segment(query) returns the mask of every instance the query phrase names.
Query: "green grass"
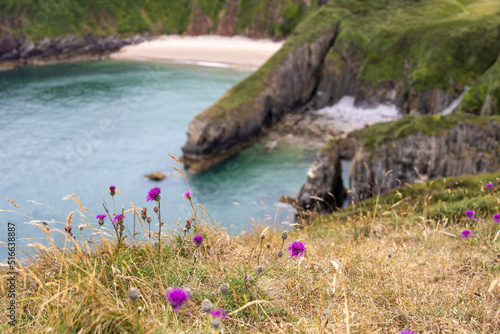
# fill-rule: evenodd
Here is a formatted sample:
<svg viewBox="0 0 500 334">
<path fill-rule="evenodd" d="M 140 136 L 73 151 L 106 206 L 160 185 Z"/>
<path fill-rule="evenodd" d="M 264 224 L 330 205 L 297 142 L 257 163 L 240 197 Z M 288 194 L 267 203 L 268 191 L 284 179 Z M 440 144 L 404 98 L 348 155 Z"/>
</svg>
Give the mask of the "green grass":
<svg viewBox="0 0 500 334">
<path fill-rule="evenodd" d="M 386 1 L 336 0 L 305 16 L 291 35 L 282 49 L 255 73 L 229 91 L 218 101 L 197 117 L 206 117 L 214 121 L 236 116 L 244 120 L 253 114 L 254 100 L 267 86 L 268 79 L 274 68 L 280 65 L 289 53 L 307 41 L 313 40 L 332 27 L 332 23 L 340 22 L 341 32 L 327 56 L 327 59 L 337 65 L 336 72 L 342 71 L 340 59 L 346 54 L 350 55 L 352 61 L 357 62 L 360 68 L 359 78 L 368 84 L 376 86 L 386 81 L 403 82 L 406 91 L 422 91 L 426 89 L 436 88 L 447 91 L 473 84 L 490 68 L 500 54 L 500 4 L 483 0 L 458 2 L 453 0 L 400 0 Z M 264 6 L 263 2 L 259 0 L 251 10 L 256 10 Z M 483 86 L 479 91 L 485 91 Z M 475 109 L 470 107 L 463 110 Z"/>
<path fill-rule="evenodd" d="M 437 136 L 454 126 L 459 122 L 463 122 L 483 126 L 487 126 L 488 123 L 492 121 L 500 122 L 500 116 L 479 117 L 474 115 L 462 113 L 454 113 L 446 116 L 436 115 L 411 116 L 406 116 L 397 121 L 378 123 L 363 129 L 353 131 L 350 135 L 360 138 L 365 148 L 373 148 L 379 146 L 383 143 L 400 138 L 406 137 L 414 133 L 419 132 L 428 136 Z"/>
<path fill-rule="evenodd" d="M 119 34 L 123 36 L 128 36 L 147 32 L 157 34 L 183 34 L 193 18 L 195 8 L 199 8 L 201 12 L 208 16 L 214 24 L 213 32 L 225 12 L 228 0 L 125 0 L 121 1 L 115 0 L 104 1 L 94 0 L 50 0 L 44 1 L 18 0 L 5 0 L 0 3 L 0 16 L 10 15 L 24 21 L 24 27 L 14 32 L 21 33 L 29 39 L 38 40 L 44 37 L 60 37 L 70 33 L 82 36 L 88 33 L 93 33 L 99 35 L 110 35 Z M 236 27 L 237 33 L 243 33 L 246 28 L 254 28 L 262 36 L 285 36 L 291 32 L 309 8 L 300 0 L 281 0 L 277 1 L 261 0 L 256 4 L 252 1 L 240 0 Z M 271 16 L 267 17 L 258 9 L 270 7 Z M 277 24 L 279 16 L 284 16 L 285 20 L 283 24 Z"/>
</svg>

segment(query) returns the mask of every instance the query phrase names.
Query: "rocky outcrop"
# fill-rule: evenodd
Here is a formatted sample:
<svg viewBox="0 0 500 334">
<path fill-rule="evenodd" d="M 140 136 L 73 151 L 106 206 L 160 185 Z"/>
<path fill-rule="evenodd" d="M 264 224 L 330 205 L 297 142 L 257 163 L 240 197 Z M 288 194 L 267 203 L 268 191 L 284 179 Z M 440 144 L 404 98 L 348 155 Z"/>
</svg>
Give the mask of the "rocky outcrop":
<svg viewBox="0 0 500 334">
<path fill-rule="evenodd" d="M 100 59 L 126 45 L 135 44 L 145 41 L 147 37 L 137 36 L 129 38 L 122 38 L 118 36 L 105 37 L 88 34 L 84 37 L 80 37 L 73 34 L 69 34 L 61 38 L 43 38 L 37 43 L 18 35 L 4 31 L 0 33 L 0 67 L 13 67 L 28 64 L 43 64 L 81 58 Z"/>
<path fill-rule="evenodd" d="M 210 32 L 214 25 L 214 24 L 208 15 L 204 14 L 200 9 L 199 6 L 196 6 L 188 27 L 186 31 L 186 35 L 197 36 L 207 34 Z"/>
<path fill-rule="evenodd" d="M 385 124 L 378 124 L 366 129 L 349 134 L 346 138 L 337 141 L 319 153 L 316 161 L 309 170 L 306 183 L 301 190 L 298 200 L 299 209 L 308 211 L 329 212 L 333 208 L 342 206 L 340 200 L 345 198 L 345 188 L 350 188 L 354 200 L 362 200 L 401 186 L 440 177 L 456 176 L 467 174 L 495 172 L 500 170 L 500 117 L 496 116 L 484 118 L 470 116 L 466 117 L 451 115 L 442 118 L 428 116 L 424 122 L 433 130 L 428 133 L 414 125 L 414 130 L 399 137 L 392 135 L 374 140 L 373 134 L 382 133 L 384 127 L 387 132 L 396 131 L 402 124 L 407 127 L 411 127 L 411 122 L 402 123 L 395 122 L 392 126 Z M 350 171 L 349 185 L 342 185 L 340 159 L 352 160 Z M 337 202 L 331 201 L 335 197 Z"/>
<path fill-rule="evenodd" d="M 318 153 L 317 159 L 307 172 L 307 180 L 300 192 L 298 198 L 298 206 L 302 209 L 309 211 L 320 212 L 331 211 L 341 206 L 346 197 L 346 190 L 342 181 L 341 155 L 341 151 L 338 144 L 334 144 L 329 148 Z"/>
<path fill-rule="evenodd" d="M 351 188 L 360 199 L 365 199 L 384 191 L 404 185 L 439 177 L 455 176 L 480 173 L 495 172 L 500 169 L 500 118 L 484 124 L 461 122 L 437 136 L 427 135 L 417 132 L 402 138 L 384 143 L 378 147 L 369 149 L 363 147 L 356 152 L 352 162 L 350 177 Z"/>
<path fill-rule="evenodd" d="M 351 46 L 337 47 L 332 48 L 326 58 L 321 71 L 321 78 L 313 102 L 316 109 L 332 105 L 339 101 L 343 96 L 355 96 L 355 106 L 366 108 L 376 107 L 381 104 L 389 104 L 397 106 L 402 114 L 427 114 L 439 112 L 445 108 L 463 92 L 464 87 L 459 85 L 445 91 L 438 88 L 426 89 L 422 91 L 418 91 L 410 86 L 405 79 L 397 81 L 385 80 L 376 85 L 368 83 L 359 75 L 364 62 L 364 53 L 358 50 L 353 51 Z"/>
<path fill-rule="evenodd" d="M 219 103 L 231 105 L 231 110 L 227 113 L 218 106 L 213 109 L 199 115 L 190 122 L 188 130 L 188 140 L 182 149 L 184 154 L 183 161 L 194 170 L 199 171 L 207 169 L 257 140 L 263 129 L 273 124 L 285 114 L 299 109 L 308 103 L 316 89 L 319 77 L 318 72 L 321 68 L 325 55 L 332 45 L 338 33 L 338 25 L 333 24 L 315 39 L 300 44 L 289 52 L 285 47 L 269 61 L 277 63 L 266 76 L 262 89 L 252 96 L 240 85 L 233 90 L 243 89 L 239 94 L 244 95 L 245 102 L 239 102 L 237 93 L 224 102 L 224 96 Z M 263 68 L 253 75 L 253 80 L 258 80 L 267 69 Z"/>
</svg>

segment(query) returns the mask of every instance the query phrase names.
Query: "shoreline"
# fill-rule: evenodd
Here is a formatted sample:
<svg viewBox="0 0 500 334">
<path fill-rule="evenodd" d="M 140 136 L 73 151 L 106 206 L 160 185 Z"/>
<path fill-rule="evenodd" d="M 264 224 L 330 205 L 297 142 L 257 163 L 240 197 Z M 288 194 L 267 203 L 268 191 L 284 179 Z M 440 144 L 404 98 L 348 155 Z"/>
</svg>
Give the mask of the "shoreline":
<svg viewBox="0 0 500 334">
<path fill-rule="evenodd" d="M 168 35 L 164 35 L 154 39 L 138 44 L 125 46 L 118 51 L 111 54 L 109 58 L 113 60 L 144 61 L 164 62 L 202 66 L 228 68 L 235 67 L 255 70 L 262 65 L 281 48 L 284 42 L 276 42 L 269 40 L 255 40 L 239 36 L 229 37 L 206 35 L 194 37 L 188 36 Z"/>
</svg>

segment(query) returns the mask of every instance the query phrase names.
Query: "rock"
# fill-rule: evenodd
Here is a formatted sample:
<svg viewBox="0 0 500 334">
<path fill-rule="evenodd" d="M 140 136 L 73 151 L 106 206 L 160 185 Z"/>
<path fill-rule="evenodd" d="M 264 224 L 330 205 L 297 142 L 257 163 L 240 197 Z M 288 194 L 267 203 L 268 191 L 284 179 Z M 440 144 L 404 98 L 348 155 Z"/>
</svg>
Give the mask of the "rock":
<svg viewBox="0 0 500 334">
<path fill-rule="evenodd" d="M 190 22 L 188 26 L 186 31 L 186 35 L 192 35 L 196 36 L 208 34 L 214 25 L 212 21 L 209 16 L 205 14 L 200 10 L 199 6 L 196 6 L 194 11 L 193 18 Z"/>
<path fill-rule="evenodd" d="M 306 182 L 300 191 L 298 198 L 298 207 L 303 210 L 308 211 L 321 213 L 326 212 L 330 212 L 337 208 L 341 207 L 346 196 L 346 190 L 342 184 L 342 176 L 340 146 L 337 143 L 328 148 L 319 152 L 316 160 L 307 173 L 307 178 Z"/>
<path fill-rule="evenodd" d="M 237 20 L 237 16 L 239 9 L 239 0 L 228 0 L 226 7 L 225 13 L 219 23 L 217 30 L 217 34 L 223 36 L 233 36 L 235 33 L 235 28 Z"/>
<path fill-rule="evenodd" d="M 279 202 L 292 205 L 296 205 L 297 204 L 297 200 L 296 198 L 285 195 L 279 199 Z"/>
<path fill-rule="evenodd" d="M 31 52 L 35 49 L 35 44 L 34 42 L 30 40 L 27 40 L 23 42 L 19 48 L 19 53 L 20 57 L 24 58 L 28 57 Z"/>
<path fill-rule="evenodd" d="M 346 138 L 338 140 L 319 153 L 316 160 L 307 173 L 307 180 L 300 192 L 298 207 L 303 211 L 329 212 L 342 204 L 346 194 L 341 177 L 341 159 L 352 160 L 349 182 L 355 201 L 366 199 L 397 187 L 434 178 L 468 174 L 494 172 L 500 169 L 500 116 L 481 118 L 470 116 L 461 120 L 460 116 L 451 115 L 441 118 L 428 118 L 427 122 L 434 120 L 441 123 L 433 125 L 437 132 L 425 135 L 420 131 L 416 131 L 400 138 L 385 141 L 372 147 L 373 142 L 367 141 L 363 144 L 363 136 L 367 136 L 369 128 L 351 133 Z M 454 120 L 459 119 L 447 129 L 444 125 Z M 381 128 L 382 123 L 373 127 Z M 337 201 L 333 202 L 334 197 Z"/>
<path fill-rule="evenodd" d="M 152 172 L 154 173 L 143 175 L 146 177 L 151 180 L 156 181 L 160 181 L 166 178 L 166 175 L 160 172 Z"/>
<path fill-rule="evenodd" d="M 49 38 L 45 37 L 37 44 L 36 49 L 41 52 L 43 52 L 41 53 L 47 52 L 51 45 L 51 41 Z"/>
<path fill-rule="evenodd" d="M 190 122 L 188 129 L 188 140 L 182 149 L 184 154 L 184 162 L 194 170 L 200 171 L 205 170 L 256 141 L 262 134 L 263 129 L 273 124 L 285 114 L 302 107 L 310 100 L 318 81 L 317 73 L 321 67 L 324 57 L 336 38 L 339 26 L 332 21 L 330 28 L 314 40 L 305 42 L 284 55 L 279 52 L 273 58 L 284 59 L 272 69 L 268 76 L 264 87 L 251 101 L 251 105 L 242 102 L 227 114 L 215 115 L 220 113 L 216 105 L 199 115 Z M 233 97 L 228 97 L 229 101 L 225 102 L 223 97 L 219 103 L 238 103 L 238 101 L 232 101 Z"/>
<path fill-rule="evenodd" d="M 491 121 L 485 125 L 461 122 L 437 136 L 427 135 L 417 132 L 402 138 L 391 141 L 374 148 L 360 148 L 354 156 L 351 169 L 350 182 L 353 191 L 362 199 L 374 196 L 381 192 L 404 185 L 439 177 L 456 176 L 464 174 L 495 172 L 500 169 L 500 119 Z M 393 172 L 386 175 L 389 170 Z"/>
</svg>

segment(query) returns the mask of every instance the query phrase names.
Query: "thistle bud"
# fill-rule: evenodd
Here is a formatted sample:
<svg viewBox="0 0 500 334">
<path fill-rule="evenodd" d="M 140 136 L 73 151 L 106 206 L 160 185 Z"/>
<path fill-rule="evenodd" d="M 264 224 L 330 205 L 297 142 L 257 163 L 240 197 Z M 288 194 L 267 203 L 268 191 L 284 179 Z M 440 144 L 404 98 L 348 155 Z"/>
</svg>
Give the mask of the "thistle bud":
<svg viewBox="0 0 500 334">
<path fill-rule="evenodd" d="M 133 287 L 131 287 L 127 292 L 128 298 L 133 302 L 135 302 L 141 296 L 140 293 L 137 288 Z"/>
<path fill-rule="evenodd" d="M 213 321 L 212 319 L 211 325 L 214 330 L 218 330 L 220 327 L 221 323 L 220 319 L 216 318 Z"/>
<path fill-rule="evenodd" d="M 116 190 L 115 186 L 110 186 L 109 191 L 111 196 L 114 196 L 116 194 Z"/>
<path fill-rule="evenodd" d="M 147 218 L 147 208 L 142 208 L 141 211 L 141 218 L 144 220 L 148 219 Z"/>
<path fill-rule="evenodd" d="M 281 249 L 278 253 L 278 257 L 281 258 L 283 256 L 283 252 Z"/>
<path fill-rule="evenodd" d="M 192 226 L 192 219 L 189 218 L 187 219 L 186 220 L 185 228 L 188 230 L 190 230 Z"/>
<path fill-rule="evenodd" d="M 147 216 L 147 219 L 146 220 L 149 225 L 152 221 L 152 220 L 151 216 Z"/>
<path fill-rule="evenodd" d="M 254 279 L 252 275 L 249 275 L 247 278 L 247 279 L 250 284 L 254 282 Z"/>
<path fill-rule="evenodd" d="M 97 222 L 98 222 L 99 226 L 105 225 L 104 224 L 104 218 L 99 218 Z"/>
<path fill-rule="evenodd" d="M 229 292 L 229 288 L 228 284 L 222 284 L 219 288 L 219 292 L 224 295 L 225 295 Z"/>
<path fill-rule="evenodd" d="M 283 231 L 285 232 L 282 232 L 281 237 L 284 241 L 285 240 L 288 238 L 288 234 L 287 231 Z"/>
<path fill-rule="evenodd" d="M 187 227 L 186 229 L 185 227 L 183 230 L 184 233 L 187 233 L 188 231 Z"/>
<path fill-rule="evenodd" d="M 213 304 L 207 299 L 204 299 L 201 304 L 201 310 L 206 313 L 210 312 L 213 308 Z"/>
<path fill-rule="evenodd" d="M 262 266 L 258 266 L 256 269 L 257 275 L 261 273 L 262 271 L 263 273 L 263 267 Z"/>
<path fill-rule="evenodd" d="M 153 209 L 154 212 L 157 213 L 159 212 L 159 210 L 158 206 L 154 206 Z"/>
<path fill-rule="evenodd" d="M 265 234 L 263 233 L 262 232 L 260 236 L 261 240 L 264 240 L 265 238 Z"/>
<path fill-rule="evenodd" d="M 271 248 L 271 244 L 269 243 L 267 243 L 266 246 L 269 250 Z"/>
</svg>

